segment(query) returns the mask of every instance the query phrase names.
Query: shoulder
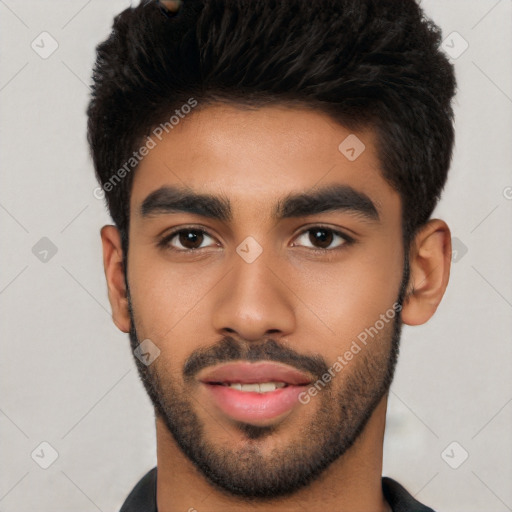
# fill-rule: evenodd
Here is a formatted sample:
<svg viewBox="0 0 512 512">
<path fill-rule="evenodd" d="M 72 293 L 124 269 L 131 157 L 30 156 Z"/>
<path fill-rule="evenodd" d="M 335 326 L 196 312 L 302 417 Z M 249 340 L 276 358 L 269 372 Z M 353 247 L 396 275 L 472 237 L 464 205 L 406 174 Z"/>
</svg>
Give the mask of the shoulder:
<svg viewBox="0 0 512 512">
<path fill-rule="evenodd" d="M 119 512 L 157 512 L 156 503 L 156 488 L 157 468 L 155 467 L 143 476 L 135 486 L 126 499 Z"/>
<path fill-rule="evenodd" d="M 434 510 L 420 503 L 400 484 L 396 481 L 388 477 L 382 477 L 382 488 L 385 497 L 394 512 L 435 512 Z"/>
</svg>

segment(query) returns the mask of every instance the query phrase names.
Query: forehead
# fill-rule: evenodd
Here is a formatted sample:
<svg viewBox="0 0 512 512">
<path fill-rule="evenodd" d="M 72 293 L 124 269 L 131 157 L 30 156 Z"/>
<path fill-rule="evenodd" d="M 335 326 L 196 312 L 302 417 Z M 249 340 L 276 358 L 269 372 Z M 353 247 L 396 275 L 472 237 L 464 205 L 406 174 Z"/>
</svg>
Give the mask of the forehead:
<svg viewBox="0 0 512 512">
<path fill-rule="evenodd" d="M 141 161 L 134 175 L 131 198 L 131 212 L 137 214 L 145 198 L 160 187 L 175 185 L 198 193 L 219 194 L 230 199 L 235 213 L 237 208 L 263 211 L 275 207 L 276 202 L 290 193 L 307 192 L 326 185 L 339 184 L 347 185 L 369 196 L 379 209 L 399 208 L 399 196 L 383 178 L 376 149 L 375 135 L 371 129 L 355 133 L 335 122 L 327 115 L 314 110 L 274 106 L 251 109 L 230 105 L 218 104 L 197 109 L 170 128 L 157 136 L 151 134 L 154 146 Z"/>
</svg>

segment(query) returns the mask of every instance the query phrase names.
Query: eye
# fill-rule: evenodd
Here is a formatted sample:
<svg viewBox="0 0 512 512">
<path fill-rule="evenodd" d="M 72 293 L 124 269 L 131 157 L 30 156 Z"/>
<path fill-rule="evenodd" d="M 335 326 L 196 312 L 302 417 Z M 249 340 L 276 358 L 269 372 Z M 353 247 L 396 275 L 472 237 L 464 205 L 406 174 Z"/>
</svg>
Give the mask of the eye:
<svg viewBox="0 0 512 512">
<path fill-rule="evenodd" d="M 202 229 L 192 228 L 181 228 L 170 233 L 157 243 L 160 248 L 184 252 L 189 251 L 196 251 L 213 246 L 219 246 L 215 239 Z M 295 239 L 298 243 L 294 242 L 292 246 L 300 245 L 305 246 L 315 251 L 331 251 L 353 243 L 353 238 L 339 231 L 323 226 L 315 226 L 304 231 Z"/>
<path fill-rule="evenodd" d="M 319 226 L 315 226 L 304 231 L 295 239 L 303 242 L 298 244 L 299 245 L 304 245 L 315 250 L 321 251 L 338 249 L 345 245 L 350 244 L 354 241 L 352 238 L 339 231 L 327 227 Z M 335 247 L 329 247 L 334 243 L 335 243 Z M 294 241 L 293 246 L 298 245 Z"/>
<path fill-rule="evenodd" d="M 209 246 L 202 244 L 209 239 L 212 240 L 214 239 L 204 231 L 199 229 L 187 228 L 185 229 L 181 229 L 173 232 L 164 237 L 158 244 L 159 247 L 178 251 L 191 251 L 201 249 Z"/>
</svg>

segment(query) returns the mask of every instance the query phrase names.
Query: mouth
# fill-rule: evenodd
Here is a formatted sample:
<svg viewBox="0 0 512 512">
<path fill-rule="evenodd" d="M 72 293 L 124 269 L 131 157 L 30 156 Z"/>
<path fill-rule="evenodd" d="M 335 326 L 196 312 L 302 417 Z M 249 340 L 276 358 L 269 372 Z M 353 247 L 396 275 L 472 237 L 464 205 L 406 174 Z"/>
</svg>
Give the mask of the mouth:
<svg viewBox="0 0 512 512">
<path fill-rule="evenodd" d="M 287 365 L 279 363 L 267 362 L 250 363 L 244 362 L 237 362 L 220 365 L 200 372 L 198 379 L 205 389 L 209 399 L 221 414 L 233 420 L 263 426 L 280 421 L 290 414 L 299 403 L 298 396 L 313 380 L 311 376 Z"/>
</svg>

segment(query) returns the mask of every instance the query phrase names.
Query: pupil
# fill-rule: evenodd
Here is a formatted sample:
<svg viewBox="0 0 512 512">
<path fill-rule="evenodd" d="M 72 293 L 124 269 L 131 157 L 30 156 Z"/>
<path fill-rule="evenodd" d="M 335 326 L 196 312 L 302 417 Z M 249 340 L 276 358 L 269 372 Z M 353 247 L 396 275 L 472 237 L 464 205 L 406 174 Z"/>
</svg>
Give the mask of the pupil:
<svg viewBox="0 0 512 512">
<path fill-rule="evenodd" d="M 197 248 L 196 245 L 199 246 L 201 245 L 201 241 L 202 235 L 197 231 L 184 231 L 180 233 L 180 243 L 184 246 L 188 248 Z M 193 247 L 189 247 L 190 243 Z"/>
<path fill-rule="evenodd" d="M 310 235 L 310 240 L 313 244 L 317 243 L 323 248 L 328 247 L 332 242 L 332 234 L 329 230 L 323 229 L 319 229 L 312 232 L 313 240 Z"/>
</svg>

